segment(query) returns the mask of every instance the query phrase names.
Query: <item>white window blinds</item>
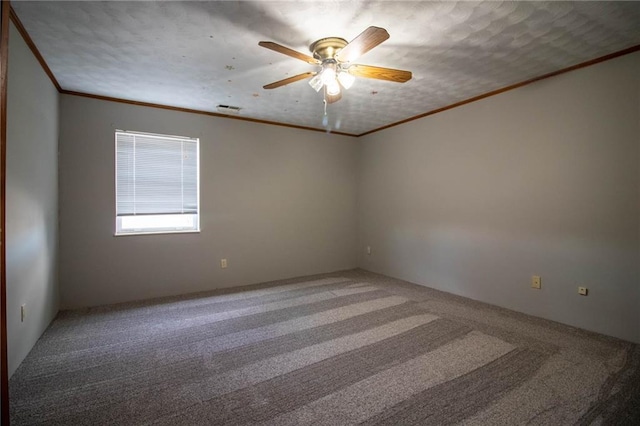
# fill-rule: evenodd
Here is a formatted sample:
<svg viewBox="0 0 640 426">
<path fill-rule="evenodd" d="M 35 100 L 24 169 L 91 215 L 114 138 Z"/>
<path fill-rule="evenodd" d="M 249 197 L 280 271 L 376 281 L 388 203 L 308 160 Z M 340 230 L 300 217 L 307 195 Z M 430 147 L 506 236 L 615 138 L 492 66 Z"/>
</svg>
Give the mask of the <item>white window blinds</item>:
<svg viewBox="0 0 640 426">
<path fill-rule="evenodd" d="M 197 215 L 199 210 L 198 166 L 199 139 L 116 131 L 116 217 L 152 215 Z M 157 229 L 165 229 L 162 225 Z"/>
</svg>

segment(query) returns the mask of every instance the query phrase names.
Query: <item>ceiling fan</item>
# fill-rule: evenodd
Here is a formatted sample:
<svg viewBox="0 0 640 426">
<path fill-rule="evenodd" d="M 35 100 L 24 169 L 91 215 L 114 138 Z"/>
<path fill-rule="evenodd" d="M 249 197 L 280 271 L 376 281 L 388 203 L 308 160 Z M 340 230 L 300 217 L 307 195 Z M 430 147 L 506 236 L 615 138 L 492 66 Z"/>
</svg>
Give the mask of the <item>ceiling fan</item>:
<svg viewBox="0 0 640 426">
<path fill-rule="evenodd" d="M 412 73 L 408 71 L 357 64 L 351 64 L 351 62 L 389 38 L 388 32 L 382 28 L 370 26 L 349 43 L 343 38 L 334 37 L 322 38 L 312 43 L 309 48 L 313 56 L 306 55 L 276 43 L 262 40 L 259 45 L 266 48 L 320 67 L 320 71 L 303 73 L 263 86 L 264 89 L 274 89 L 304 79 L 311 78 L 309 84 L 318 92 L 323 88 L 325 100 L 330 103 L 340 100 L 342 96 L 342 88 L 346 89 L 350 88 L 356 77 L 370 78 L 403 83 L 412 78 Z"/>
</svg>

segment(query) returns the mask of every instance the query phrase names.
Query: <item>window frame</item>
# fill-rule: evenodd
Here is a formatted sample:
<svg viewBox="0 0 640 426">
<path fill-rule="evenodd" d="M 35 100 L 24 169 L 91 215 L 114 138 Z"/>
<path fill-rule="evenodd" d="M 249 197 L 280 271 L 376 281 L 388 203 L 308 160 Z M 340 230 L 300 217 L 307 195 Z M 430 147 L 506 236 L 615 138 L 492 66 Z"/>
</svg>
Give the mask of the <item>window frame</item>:
<svg viewBox="0 0 640 426">
<path fill-rule="evenodd" d="M 201 232 L 200 216 L 201 214 L 200 191 L 200 137 L 195 137 L 161 134 L 155 133 L 114 129 L 114 205 L 115 228 L 113 233 L 114 237 L 173 234 L 196 234 Z M 173 139 L 177 141 L 182 141 L 187 140 L 196 142 L 196 187 L 197 213 L 187 215 L 195 219 L 194 227 L 170 229 L 171 227 L 151 229 L 147 231 L 141 229 L 137 229 L 133 231 L 122 231 L 121 222 L 123 217 L 141 217 L 146 216 L 155 217 L 163 215 L 146 214 L 122 216 L 118 216 L 118 133 L 162 139 Z M 166 216 L 176 216 L 184 214 L 178 214 Z"/>
</svg>

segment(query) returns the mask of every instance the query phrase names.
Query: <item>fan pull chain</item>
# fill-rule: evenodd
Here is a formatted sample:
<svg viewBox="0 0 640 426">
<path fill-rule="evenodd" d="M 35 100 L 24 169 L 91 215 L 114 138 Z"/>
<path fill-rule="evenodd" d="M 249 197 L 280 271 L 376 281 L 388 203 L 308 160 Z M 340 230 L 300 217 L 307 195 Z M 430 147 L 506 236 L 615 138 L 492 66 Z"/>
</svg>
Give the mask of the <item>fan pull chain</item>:
<svg viewBox="0 0 640 426">
<path fill-rule="evenodd" d="M 326 96 L 324 100 L 323 98 L 324 110 L 324 114 L 322 122 L 324 127 L 326 127 L 328 124 L 327 105 Z"/>
</svg>

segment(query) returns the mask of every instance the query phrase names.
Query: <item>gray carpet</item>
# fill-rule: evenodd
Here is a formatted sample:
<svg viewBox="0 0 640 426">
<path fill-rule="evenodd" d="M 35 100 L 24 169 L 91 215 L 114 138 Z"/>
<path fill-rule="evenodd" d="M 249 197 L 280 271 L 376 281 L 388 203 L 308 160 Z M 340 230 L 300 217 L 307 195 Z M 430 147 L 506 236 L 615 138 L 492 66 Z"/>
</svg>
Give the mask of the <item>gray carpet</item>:
<svg viewBox="0 0 640 426">
<path fill-rule="evenodd" d="M 205 293 L 60 313 L 10 380 L 12 425 L 223 425 L 255 424 L 276 425 L 399 425 L 454 424 L 477 425 L 556 424 L 640 424 L 640 351 L 637 345 L 502 309 L 372 273 L 356 270 Z"/>
</svg>

